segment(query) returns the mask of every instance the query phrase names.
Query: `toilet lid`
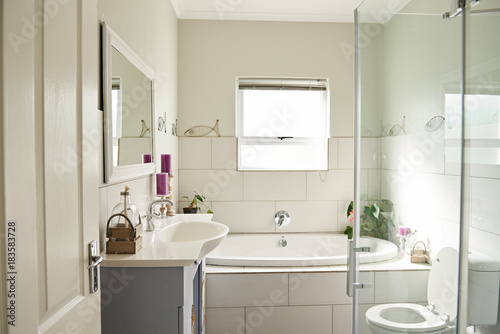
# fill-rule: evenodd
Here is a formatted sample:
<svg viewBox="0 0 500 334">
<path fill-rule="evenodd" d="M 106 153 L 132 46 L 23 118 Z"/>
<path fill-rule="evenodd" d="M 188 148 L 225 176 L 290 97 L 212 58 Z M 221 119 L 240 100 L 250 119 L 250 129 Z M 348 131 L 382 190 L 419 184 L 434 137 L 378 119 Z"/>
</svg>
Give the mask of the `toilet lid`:
<svg viewBox="0 0 500 334">
<path fill-rule="evenodd" d="M 459 255 L 458 251 L 450 247 L 445 247 L 439 251 L 432 265 L 429 276 L 427 296 L 429 304 L 434 304 L 435 308 L 435 311 L 442 315 L 446 312 L 449 316 L 450 321 L 456 320 L 457 312 L 458 284 L 458 279 L 459 273 L 458 269 L 459 265 Z"/>
</svg>

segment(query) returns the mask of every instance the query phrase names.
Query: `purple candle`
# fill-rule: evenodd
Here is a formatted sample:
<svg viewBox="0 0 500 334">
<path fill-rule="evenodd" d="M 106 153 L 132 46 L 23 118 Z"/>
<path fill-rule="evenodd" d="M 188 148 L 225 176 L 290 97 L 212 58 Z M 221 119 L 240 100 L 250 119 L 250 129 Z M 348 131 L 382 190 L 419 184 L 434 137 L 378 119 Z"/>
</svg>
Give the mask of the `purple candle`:
<svg viewBox="0 0 500 334">
<path fill-rule="evenodd" d="M 142 159 L 143 157 L 143 163 L 151 163 L 152 161 L 152 155 L 150 154 L 143 154 Z"/>
<path fill-rule="evenodd" d="M 399 226 L 398 229 L 398 235 L 401 236 L 405 236 L 409 235 L 410 231 L 409 227 L 401 226 Z"/>
<path fill-rule="evenodd" d="M 169 154 L 162 154 L 161 157 L 161 172 L 163 173 L 167 173 L 170 175 L 172 175 L 171 164 L 171 155 Z"/>
<path fill-rule="evenodd" d="M 157 191 L 156 189 L 156 194 L 160 196 L 165 196 L 169 194 L 168 179 L 168 174 L 166 173 L 160 173 L 156 174 L 156 185 Z"/>
</svg>

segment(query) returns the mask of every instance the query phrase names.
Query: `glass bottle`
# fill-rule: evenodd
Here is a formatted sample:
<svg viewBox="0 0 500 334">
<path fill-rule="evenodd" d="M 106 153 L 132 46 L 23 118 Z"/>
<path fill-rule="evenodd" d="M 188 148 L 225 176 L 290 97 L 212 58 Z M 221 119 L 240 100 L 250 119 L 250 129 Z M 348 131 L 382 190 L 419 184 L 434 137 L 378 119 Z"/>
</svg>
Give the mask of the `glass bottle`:
<svg viewBox="0 0 500 334">
<path fill-rule="evenodd" d="M 131 203 L 129 190 L 127 189 L 120 193 L 121 197 L 120 203 L 115 206 L 112 211 L 112 215 L 119 213 L 126 215 L 135 227 L 139 224 L 139 212 L 136 206 L 132 203 Z M 113 219 L 113 227 L 130 227 L 126 219 L 122 216 Z"/>
</svg>

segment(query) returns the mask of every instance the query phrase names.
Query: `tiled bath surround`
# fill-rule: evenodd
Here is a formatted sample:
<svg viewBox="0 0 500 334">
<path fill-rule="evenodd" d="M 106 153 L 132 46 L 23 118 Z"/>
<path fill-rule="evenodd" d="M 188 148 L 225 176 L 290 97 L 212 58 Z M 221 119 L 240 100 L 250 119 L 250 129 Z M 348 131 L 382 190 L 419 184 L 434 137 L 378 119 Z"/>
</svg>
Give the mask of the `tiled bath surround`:
<svg viewBox="0 0 500 334">
<path fill-rule="evenodd" d="M 288 272 L 277 272 L 257 273 L 261 268 L 253 269 L 257 272 L 252 273 L 252 268 L 234 268 L 233 271 L 238 273 L 213 273 L 207 275 L 207 334 L 266 334 L 270 333 L 311 334 L 345 334 L 351 332 L 352 299 L 345 294 L 346 273 L 344 265 L 335 267 L 318 267 L 315 272 L 295 268 Z M 360 334 L 371 334 L 364 319 L 365 310 L 376 304 L 398 302 L 426 303 L 428 270 L 395 271 L 366 271 L 361 273 L 361 280 L 375 282 L 373 287 L 362 290 L 360 297 Z M 412 289 L 407 289 L 407 284 L 411 285 Z"/>
</svg>

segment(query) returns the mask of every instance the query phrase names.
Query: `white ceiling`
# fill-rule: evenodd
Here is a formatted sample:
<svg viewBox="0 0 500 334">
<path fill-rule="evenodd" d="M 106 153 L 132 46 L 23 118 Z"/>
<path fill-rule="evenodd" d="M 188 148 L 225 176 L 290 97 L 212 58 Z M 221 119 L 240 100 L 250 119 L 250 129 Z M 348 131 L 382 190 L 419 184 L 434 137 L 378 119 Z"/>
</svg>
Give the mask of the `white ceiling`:
<svg viewBox="0 0 500 334">
<path fill-rule="evenodd" d="M 180 19 L 236 20 L 277 21 L 329 22 L 353 22 L 353 11 L 364 0 L 171 0 L 177 16 Z"/>
</svg>

